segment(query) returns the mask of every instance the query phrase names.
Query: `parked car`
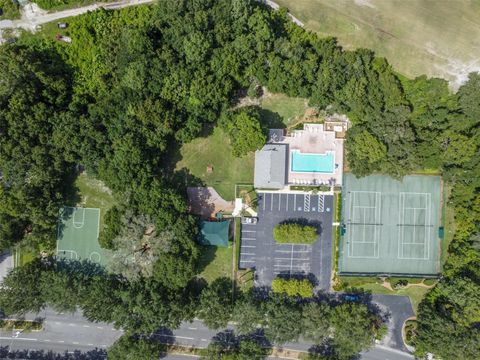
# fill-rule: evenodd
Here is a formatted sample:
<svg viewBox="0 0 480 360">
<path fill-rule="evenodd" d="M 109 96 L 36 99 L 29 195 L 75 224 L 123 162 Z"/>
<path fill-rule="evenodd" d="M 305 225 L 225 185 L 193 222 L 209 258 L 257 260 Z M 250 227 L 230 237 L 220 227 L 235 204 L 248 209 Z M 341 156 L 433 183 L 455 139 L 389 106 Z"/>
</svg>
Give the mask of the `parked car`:
<svg viewBox="0 0 480 360">
<path fill-rule="evenodd" d="M 356 295 L 348 294 L 350 295 L 345 295 L 344 299 L 346 300 L 344 301 L 352 302 L 356 302 L 360 300 L 360 296 Z"/>
<path fill-rule="evenodd" d="M 241 222 L 243 224 L 256 224 L 258 220 L 258 218 L 256 217 L 242 217 Z"/>
<path fill-rule="evenodd" d="M 68 26 L 68 24 L 63 22 L 59 22 L 57 25 L 59 29 L 66 29 Z"/>
</svg>

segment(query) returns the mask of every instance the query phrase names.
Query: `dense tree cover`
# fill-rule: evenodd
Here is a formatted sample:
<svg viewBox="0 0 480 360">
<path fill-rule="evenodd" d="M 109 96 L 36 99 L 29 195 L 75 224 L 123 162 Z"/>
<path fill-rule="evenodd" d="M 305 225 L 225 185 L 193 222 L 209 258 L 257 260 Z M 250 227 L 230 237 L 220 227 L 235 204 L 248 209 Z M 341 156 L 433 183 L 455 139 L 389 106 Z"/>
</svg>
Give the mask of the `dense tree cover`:
<svg viewBox="0 0 480 360">
<path fill-rule="evenodd" d="M 307 279 L 293 279 L 275 278 L 272 282 L 272 291 L 276 293 L 282 293 L 286 294 L 290 296 L 297 296 L 303 298 L 308 298 L 313 297 L 313 286 L 311 282 Z"/>
<path fill-rule="evenodd" d="M 259 343 L 254 339 L 239 337 L 235 337 L 233 333 L 224 333 L 214 339 L 207 348 L 203 350 L 200 359 L 207 360 L 253 360 L 251 359 L 259 360 L 264 359 L 271 353 L 271 349 Z"/>
<path fill-rule="evenodd" d="M 219 122 L 219 125 L 223 127 L 226 133 L 229 135 L 232 146 L 232 152 L 234 156 L 240 157 L 252 151 L 258 150 L 262 148 L 266 141 L 266 137 L 262 128 L 260 118 L 261 116 L 258 107 L 244 107 L 234 111 L 228 111 Z"/>
<path fill-rule="evenodd" d="M 317 230 L 314 226 L 305 225 L 297 223 L 283 223 L 275 226 L 273 230 L 273 237 L 276 242 L 280 243 L 303 244 L 310 244 L 314 243 L 317 239 Z"/>
<path fill-rule="evenodd" d="M 11 19 L 11 20 L 15 19 L 20 16 L 19 9 L 19 5 L 16 1 L 8 0 L 0 0 L 0 20 L 3 19 Z"/>
<path fill-rule="evenodd" d="M 116 360 L 148 360 L 160 358 L 161 353 L 166 351 L 166 346 L 153 339 L 145 337 L 135 337 L 128 335 L 122 335 L 108 350 L 107 359 Z"/>
<path fill-rule="evenodd" d="M 78 308 L 83 311 L 84 316 L 91 321 L 100 321 L 111 322 L 117 327 L 129 332 L 150 334 L 161 326 L 177 328 L 183 320 L 192 320 L 194 315 L 194 295 L 189 288 L 171 290 L 152 278 L 129 282 L 118 276 L 105 273 L 103 268 L 87 262 L 57 262 L 51 259 L 37 259 L 24 266 L 15 268 L 4 280 L 3 286 L 0 290 L 0 307 L 6 315 L 17 314 L 24 314 L 28 312 L 38 312 L 47 306 L 59 311 L 74 311 Z"/>
<path fill-rule="evenodd" d="M 353 125 L 348 134 L 346 146 L 350 169 L 359 176 L 378 171 L 399 177 L 414 169 L 439 168 L 453 190 L 449 202 L 455 209 L 456 233 L 444 271 L 445 277 L 420 306 L 417 345 L 420 353 L 431 351 L 447 358 L 455 344 L 464 343 L 467 356 L 478 350 L 478 326 L 461 320 L 473 311 L 468 302 L 458 301 L 479 287 L 479 248 L 478 244 L 480 161 L 479 153 L 480 75 L 475 75 L 455 94 L 449 93 L 446 81 L 422 77 L 412 80 L 397 77 L 387 62 L 365 49 L 345 51 L 331 38 L 323 39 L 296 26 L 281 11 L 275 12 L 254 1 L 234 0 L 206 1 L 163 1 L 153 7 L 135 7 L 118 11 L 101 10 L 73 19 L 69 29 L 73 42 L 69 45 L 32 38 L 0 48 L 0 247 L 8 247 L 22 241 L 38 249 L 53 250 L 57 209 L 67 202 L 75 166 L 81 164 L 105 182 L 124 202 L 124 206 L 139 216 L 148 217 L 159 232 L 173 234 L 167 251 L 157 258 L 149 277 L 127 282 L 112 276 L 105 279 L 122 290 L 112 296 L 122 307 L 114 307 L 105 296 L 105 280 L 88 280 L 87 286 L 100 293 L 109 311 L 101 315 L 125 328 L 137 324 L 141 330 L 166 322 L 166 301 L 173 306 L 193 275 L 198 250 L 193 240 L 198 232 L 194 219 L 188 215 L 183 184 L 178 184 L 170 170 L 173 147 L 197 137 L 203 128 L 212 124 L 230 109 L 237 90 L 265 86 L 271 91 L 310 99 L 311 106 L 347 114 Z M 268 329 L 279 327 L 278 334 L 268 334 L 277 341 L 300 334 L 290 319 L 282 301 L 272 300 L 262 314 L 242 303 L 237 304 L 251 319 L 278 311 L 278 317 L 268 318 Z M 122 232 L 106 228 L 104 245 L 115 249 L 114 239 Z M 30 279 L 37 279 L 49 270 L 36 275 L 34 268 L 28 268 Z M 456 299 L 444 295 L 446 288 L 459 292 Z M 74 296 L 68 293 L 62 298 L 67 309 Z M 12 303 L 10 311 L 28 306 L 20 301 Z M 70 280 L 59 276 L 57 292 Z M 81 304 L 86 313 L 103 311 Z M 252 123 L 245 131 L 257 133 L 258 127 Z M 40 295 L 48 298 L 48 289 L 41 288 Z M 443 342 L 435 340 L 437 333 L 442 335 Z M 345 343 L 346 353 L 354 348 Z M 137 316 L 139 307 L 146 312 Z M 131 308 L 135 316 L 126 316 Z"/>
<path fill-rule="evenodd" d="M 278 344 L 296 340 L 302 336 L 318 344 L 331 340 L 331 349 L 341 358 L 351 357 L 361 350 L 370 347 L 381 328 L 381 320 L 377 314 L 371 312 L 365 303 L 340 304 L 335 298 L 330 302 L 313 299 L 308 303 L 282 294 L 268 293 L 258 297 L 251 294 L 244 294 L 235 301 L 232 297 L 232 283 L 230 279 L 219 279 L 204 289 L 199 289 L 195 283 L 190 283 L 186 288 L 172 289 L 164 286 L 153 278 L 128 281 L 119 276 L 106 273 L 104 269 L 88 262 L 68 261 L 57 262 L 49 258 L 36 260 L 22 267 L 15 268 L 5 279 L 0 292 L 0 308 L 8 315 L 39 311 L 48 306 L 62 312 L 80 309 L 88 320 L 109 322 L 125 330 L 126 334 L 112 349 L 119 352 L 140 338 L 140 343 L 131 346 L 131 353 L 135 354 L 156 345 L 149 340 L 149 336 L 161 327 L 175 329 L 184 321 L 191 321 L 196 316 L 202 318 L 208 326 L 215 329 L 225 327 L 230 320 L 235 321 L 238 334 L 247 337 L 262 329 L 268 342 Z M 248 351 L 240 346 L 240 352 L 244 359 Z M 222 348 L 221 352 L 238 352 L 235 346 L 235 350 Z"/>
</svg>

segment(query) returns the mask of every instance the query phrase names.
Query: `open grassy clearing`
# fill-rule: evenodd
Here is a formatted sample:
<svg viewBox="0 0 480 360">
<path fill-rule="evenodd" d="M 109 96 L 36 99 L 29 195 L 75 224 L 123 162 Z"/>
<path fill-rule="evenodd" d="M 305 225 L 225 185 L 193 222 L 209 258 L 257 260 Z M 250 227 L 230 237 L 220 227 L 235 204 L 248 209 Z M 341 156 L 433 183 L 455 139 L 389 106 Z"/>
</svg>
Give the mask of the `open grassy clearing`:
<svg viewBox="0 0 480 360">
<path fill-rule="evenodd" d="M 231 242 L 228 248 L 211 246 L 204 246 L 200 247 L 200 251 L 199 268 L 203 269 L 199 275 L 205 279 L 206 281 L 210 283 L 216 279 L 222 277 L 233 278 L 232 269 L 233 254 L 234 248 Z"/>
<path fill-rule="evenodd" d="M 226 200 L 233 200 L 235 195 L 235 184 L 240 183 L 253 183 L 254 161 L 254 154 L 253 152 L 241 158 L 237 158 L 232 155 L 232 149 L 227 135 L 219 128 L 214 128 L 213 132 L 208 136 L 195 139 L 189 143 L 183 145 L 180 151 L 182 159 L 175 165 L 177 169 L 187 168 L 191 174 L 198 178 L 208 186 L 214 187 L 221 196 Z M 207 169 L 210 166 L 214 167 L 210 173 Z"/>
<path fill-rule="evenodd" d="M 352 287 L 361 288 L 365 290 L 370 291 L 374 294 L 399 295 L 406 296 L 410 298 L 414 312 L 417 313 L 418 306 L 421 301 L 430 288 L 436 281 L 432 279 L 424 280 L 420 278 L 390 278 L 385 281 L 389 282 L 392 286 L 397 281 L 403 279 L 408 281 L 411 285 L 405 288 L 396 290 L 394 289 L 393 291 L 382 285 L 382 281 L 378 278 L 374 277 L 347 277 L 343 276 L 338 279 L 344 284 L 348 284 L 348 287 Z M 415 284 L 419 284 L 416 287 Z"/>
<path fill-rule="evenodd" d="M 78 190 L 80 197 L 79 205 L 83 207 L 94 208 L 100 208 L 100 230 L 103 224 L 103 217 L 108 209 L 116 204 L 116 201 L 112 194 L 111 190 L 105 186 L 103 182 L 88 175 L 84 172 L 78 176 L 75 182 L 75 186 Z"/>
<path fill-rule="evenodd" d="M 285 126 L 289 126 L 295 123 L 295 121 L 304 115 L 305 111 L 308 107 L 307 100 L 302 98 L 292 98 L 282 94 L 275 94 L 267 93 L 261 98 L 260 105 L 263 109 L 268 110 L 265 114 L 266 118 L 265 120 L 269 123 L 275 123 L 275 116 L 279 117 Z"/>
<path fill-rule="evenodd" d="M 341 45 L 349 49 L 363 47 L 375 50 L 378 55 L 383 56 L 400 72 L 412 77 L 424 74 L 443 78 L 454 81 L 455 85 L 464 80 L 466 73 L 480 69 L 480 41 L 480 2 L 463 0 L 451 1 L 418 0 L 414 1 L 388 0 L 275 0 L 280 5 L 289 8 L 292 14 L 305 23 L 305 27 L 326 36 L 336 36 Z"/>
</svg>

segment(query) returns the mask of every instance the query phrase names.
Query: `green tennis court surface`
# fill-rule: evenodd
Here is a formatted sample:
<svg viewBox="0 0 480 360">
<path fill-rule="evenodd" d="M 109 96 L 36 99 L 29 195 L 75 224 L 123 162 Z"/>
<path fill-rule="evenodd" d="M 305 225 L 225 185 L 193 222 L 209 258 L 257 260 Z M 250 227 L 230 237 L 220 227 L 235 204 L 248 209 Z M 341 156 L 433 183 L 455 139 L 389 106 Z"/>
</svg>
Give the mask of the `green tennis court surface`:
<svg viewBox="0 0 480 360">
<path fill-rule="evenodd" d="M 440 271 L 440 245 L 439 232 L 441 213 L 441 179 L 437 176 L 406 176 L 401 181 L 385 176 L 376 175 L 358 179 L 350 174 L 345 174 L 342 196 L 342 234 L 340 242 L 339 267 L 339 274 L 378 274 L 401 275 L 437 275 Z"/>
<path fill-rule="evenodd" d="M 90 208 L 82 208 L 64 207 L 60 212 L 57 236 L 57 255 L 62 258 L 79 260 L 86 259 L 100 264 L 105 265 L 105 258 L 102 250 L 98 242 L 100 213 L 100 209 Z"/>
</svg>

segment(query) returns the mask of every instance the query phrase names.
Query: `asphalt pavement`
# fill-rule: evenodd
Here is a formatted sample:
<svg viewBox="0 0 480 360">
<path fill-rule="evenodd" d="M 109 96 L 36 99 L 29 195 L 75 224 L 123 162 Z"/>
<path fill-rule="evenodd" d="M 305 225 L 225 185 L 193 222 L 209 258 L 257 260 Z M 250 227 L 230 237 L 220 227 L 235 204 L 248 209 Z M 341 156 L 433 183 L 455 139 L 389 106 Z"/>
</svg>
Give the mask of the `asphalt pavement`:
<svg viewBox="0 0 480 360">
<path fill-rule="evenodd" d="M 6 251 L 2 253 L 0 251 L 0 284 L 3 280 L 3 279 L 7 274 L 9 270 L 13 268 L 14 263 L 13 262 L 13 255 L 8 251 Z"/>
<path fill-rule="evenodd" d="M 101 359 L 102 351 L 111 345 L 118 338 L 122 335 L 122 331 L 114 329 L 110 324 L 100 323 L 93 323 L 82 317 L 80 313 L 70 314 L 59 314 L 51 310 L 46 310 L 38 314 L 27 314 L 26 319 L 33 319 L 39 317 L 44 319 L 44 329 L 38 332 L 22 333 L 17 336 L 14 332 L 0 332 L 0 347 L 8 347 L 10 351 L 21 350 L 44 350 L 59 353 L 79 351 L 83 353 L 97 350 L 97 358 Z M 176 344 L 201 348 L 206 348 L 213 338 L 224 331 L 215 331 L 208 329 L 199 319 L 192 322 L 184 323 L 176 330 L 163 329 L 157 332 L 156 336 L 160 341 L 170 344 Z M 414 358 L 409 354 L 380 345 L 360 356 L 365 360 L 401 360 Z M 284 349 L 307 351 L 313 345 L 305 342 L 283 344 Z M 166 359 L 192 359 L 193 356 L 167 355 Z M 393 300 L 387 299 L 380 299 L 384 302 Z M 231 324 L 226 330 L 233 329 Z"/>
<path fill-rule="evenodd" d="M 333 210 L 333 195 L 294 194 L 260 192 L 258 196 L 258 222 L 254 224 L 242 224 L 241 234 L 240 268 L 255 268 L 255 283 L 256 287 L 271 286 L 272 280 L 278 276 L 300 276 L 309 278 L 319 289 L 328 291 L 330 287 L 332 260 L 332 232 Z M 305 224 L 317 228 L 317 239 L 312 245 L 300 244 L 279 244 L 273 238 L 273 230 L 276 225 L 291 222 Z"/>
</svg>

